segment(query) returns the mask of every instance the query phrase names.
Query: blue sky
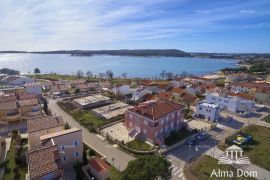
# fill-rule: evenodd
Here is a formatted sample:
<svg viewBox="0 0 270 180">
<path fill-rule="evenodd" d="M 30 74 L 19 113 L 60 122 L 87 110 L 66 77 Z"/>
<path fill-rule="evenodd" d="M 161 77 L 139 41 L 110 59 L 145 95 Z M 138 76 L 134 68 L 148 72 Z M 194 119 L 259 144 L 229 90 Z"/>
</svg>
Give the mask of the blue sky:
<svg viewBox="0 0 270 180">
<path fill-rule="evenodd" d="M 138 49 L 147 48 L 152 49 L 156 48 L 163 49 L 171 48 L 178 49 L 190 52 L 257 52 L 261 53 L 266 52 L 270 53 L 270 0 L 0 0 L 0 50 L 28 50 L 32 51 L 43 50 L 76 49 Z"/>
</svg>

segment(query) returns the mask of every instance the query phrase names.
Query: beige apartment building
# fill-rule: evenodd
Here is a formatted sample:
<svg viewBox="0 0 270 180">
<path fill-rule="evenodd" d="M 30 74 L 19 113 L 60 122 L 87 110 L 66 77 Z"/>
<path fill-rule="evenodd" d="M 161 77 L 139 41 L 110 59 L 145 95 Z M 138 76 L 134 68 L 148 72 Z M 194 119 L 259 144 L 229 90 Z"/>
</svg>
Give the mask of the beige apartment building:
<svg viewBox="0 0 270 180">
<path fill-rule="evenodd" d="M 41 116 L 39 117 L 35 117 L 31 119 L 27 120 L 28 137 L 29 137 L 28 141 L 29 141 L 30 148 L 32 148 L 40 144 L 41 144 L 40 137 L 41 136 L 57 132 L 64 130 L 64 122 L 62 117 L 45 116 Z"/>
<path fill-rule="evenodd" d="M 83 145 L 82 134 L 82 130 L 77 128 L 72 128 L 70 129 L 64 130 L 41 136 L 40 135 L 40 139 L 41 141 L 43 146 L 57 145 L 59 150 L 63 166 L 70 166 L 74 165 L 78 162 L 82 162 L 83 158 Z"/>
</svg>

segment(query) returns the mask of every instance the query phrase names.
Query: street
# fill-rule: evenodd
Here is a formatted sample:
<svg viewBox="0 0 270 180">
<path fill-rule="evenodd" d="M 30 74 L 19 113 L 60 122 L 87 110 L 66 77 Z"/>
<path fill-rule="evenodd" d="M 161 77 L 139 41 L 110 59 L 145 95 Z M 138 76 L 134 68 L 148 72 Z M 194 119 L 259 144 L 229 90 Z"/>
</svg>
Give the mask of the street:
<svg viewBox="0 0 270 180">
<path fill-rule="evenodd" d="M 83 139 L 83 141 L 96 151 L 105 156 L 107 161 L 111 164 L 116 168 L 122 171 L 127 167 L 129 161 L 135 159 L 134 157 L 120 150 L 109 144 L 100 138 L 95 134 L 90 132 L 73 119 L 73 117 L 68 114 L 60 108 L 57 104 L 57 100 L 54 100 L 50 99 L 48 104 L 53 114 L 58 116 L 62 116 L 65 122 L 68 122 L 71 127 L 76 127 L 82 129 Z"/>
</svg>

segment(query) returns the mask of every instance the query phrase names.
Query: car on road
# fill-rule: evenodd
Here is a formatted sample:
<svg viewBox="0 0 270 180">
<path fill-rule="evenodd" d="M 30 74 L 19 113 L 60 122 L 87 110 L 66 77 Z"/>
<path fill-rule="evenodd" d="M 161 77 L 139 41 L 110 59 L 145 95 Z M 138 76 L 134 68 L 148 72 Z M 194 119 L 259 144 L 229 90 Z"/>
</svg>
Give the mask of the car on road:
<svg viewBox="0 0 270 180">
<path fill-rule="evenodd" d="M 187 145 L 193 146 L 197 144 L 199 142 L 194 138 L 189 138 L 186 142 Z"/>
<path fill-rule="evenodd" d="M 201 141 L 208 138 L 210 136 L 205 132 L 201 132 L 197 134 L 195 138 L 200 141 Z"/>
</svg>

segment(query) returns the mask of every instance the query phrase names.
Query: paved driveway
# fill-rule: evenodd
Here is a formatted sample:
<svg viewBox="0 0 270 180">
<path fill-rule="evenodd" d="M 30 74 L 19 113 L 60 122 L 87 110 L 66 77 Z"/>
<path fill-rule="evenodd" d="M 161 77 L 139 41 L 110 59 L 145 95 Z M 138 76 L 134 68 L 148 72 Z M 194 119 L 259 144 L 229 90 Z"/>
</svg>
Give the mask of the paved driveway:
<svg viewBox="0 0 270 180">
<path fill-rule="evenodd" d="M 107 161 L 111 164 L 116 168 L 121 170 L 122 172 L 127 166 L 128 162 L 136 158 L 118 149 L 107 143 L 103 140 L 96 135 L 98 134 L 91 133 L 86 129 L 74 120 L 73 117 L 68 114 L 60 108 L 57 104 L 57 100 L 54 100 L 50 99 L 49 102 L 49 107 L 52 111 L 52 114 L 55 114 L 59 116 L 62 116 L 65 122 L 68 122 L 71 127 L 76 127 L 82 129 L 83 139 L 84 142 L 88 144 L 92 148 L 98 152 L 106 156 Z"/>
</svg>

